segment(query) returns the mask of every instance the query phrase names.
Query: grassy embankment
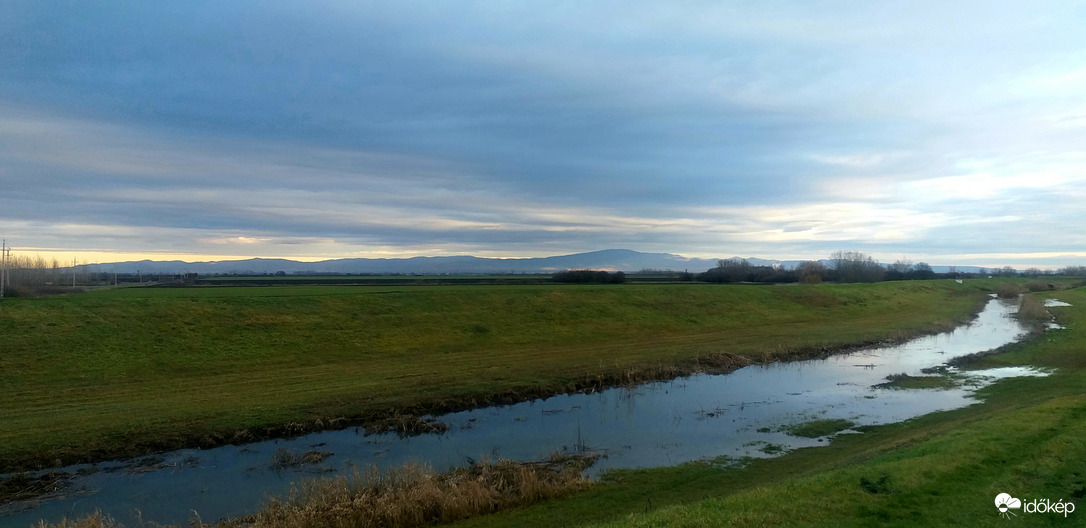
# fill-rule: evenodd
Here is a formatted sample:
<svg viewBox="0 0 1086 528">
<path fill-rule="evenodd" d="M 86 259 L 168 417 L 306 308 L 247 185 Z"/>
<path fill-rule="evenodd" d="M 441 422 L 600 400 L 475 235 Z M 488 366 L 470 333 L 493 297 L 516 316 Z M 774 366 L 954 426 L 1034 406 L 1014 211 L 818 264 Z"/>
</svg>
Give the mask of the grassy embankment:
<svg viewBox="0 0 1086 528">
<path fill-rule="evenodd" d="M 896 338 L 951 325 L 978 309 L 990 284 L 981 281 L 771 287 L 693 285 L 402 287 L 397 288 L 305 287 L 154 289 L 125 289 L 0 303 L 0 411 L 0 465 L 4 470 L 106 458 L 195 445 L 211 445 L 303 430 L 398 412 L 419 413 L 706 369 L 724 369 L 866 342 Z"/>
<path fill-rule="evenodd" d="M 875 526 L 1082 526 L 1086 510 L 1086 288 L 1049 294 L 1074 305 L 1050 309 L 1066 328 L 1005 348 L 1001 353 L 976 359 L 971 368 L 1030 365 L 1055 369 L 1051 376 L 1006 379 L 979 391 L 984 403 L 953 411 L 934 413 L 905 422 L 866 429 L 863 435 L 842 435 L 825 447 L 802 449 L 774 459 L 755 460 L 740 469 L 722 464 L 695 463 L 674 467 L 610 473 L 607 481 L 585 492 L 520 509 L 473 519 L 455 526 L 607 526 L 823 526 L 828 527 Z M 1036 499 L 1073 501 L 1076 510 L 1066 517 L 1057 513 L 1042 514 L 1011 510 L 1017 517 L 1001 519 L 993 501 L 997 494 L 1006 492 L 1026 503 Z"/>
</svg>

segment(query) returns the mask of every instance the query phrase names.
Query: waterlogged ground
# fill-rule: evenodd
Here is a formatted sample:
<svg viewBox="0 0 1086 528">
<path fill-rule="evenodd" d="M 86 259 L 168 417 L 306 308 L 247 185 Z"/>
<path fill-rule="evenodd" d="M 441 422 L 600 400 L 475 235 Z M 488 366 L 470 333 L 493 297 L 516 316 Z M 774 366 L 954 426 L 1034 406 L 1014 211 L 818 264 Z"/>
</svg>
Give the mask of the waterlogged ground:
<svg viewBox="0 0 1086 528">
<path fill-rule="evenodd" d="M 786 427 L 818 420 L 840 419 L 862 426 L 900 421 L 926 413 L 969 405 L 975 388 L 1002 377 L 1044 374 L 1031 369 L 1011 368 L 963 373 L 945 368 L 953 382 L 936 389 L 905 389 L 880 386 L 892 375 L 922 376 L 924 369 L 942 364 L 953 357 L 994 349 L 1025 336 L 1025 330 L 1010 316 L 1016 309 L 1015 304 L 993 299 L 973 323 L 948 333 L 918 339 L 898 346 L 872 349 L 826 359 L 748 367 L 726 375 L 698 375 L 667 382 L 607 390 L 594 394 L 563 395 L 510 406 L 479 409 L 437 417 L 451 428 L 444 434 L 402 438 L 394 434 L 368 435 L 358 428 L 312 434 L 302 437 L 206 450 L 185 450 L 129 461 L 63 468 L 74 477 L 60 484 L 60 490 L 37 501 L 0 506 L 0 526 L 27 526 L 41 519 L 52 521 L 102 510 L 128 526 L 139 526 L 141 522 L 187 524 L 196 511 L 204 522 L 253 512 L 270 495 L 283 494 L 298 480 L 408 462 L 427 462 L 440 471 L 482 456 L 531 460 L 544 458 L 553 452 L 590 452 L 604 455 L 590 471 L 595 475 L 611 468 L 633 468 L 675 464 L 698 459 L 728 460 L 776 455 L 787 450 L 828 441 L 828 437 L 808 438 L 788 434 Z"/>
</svg>

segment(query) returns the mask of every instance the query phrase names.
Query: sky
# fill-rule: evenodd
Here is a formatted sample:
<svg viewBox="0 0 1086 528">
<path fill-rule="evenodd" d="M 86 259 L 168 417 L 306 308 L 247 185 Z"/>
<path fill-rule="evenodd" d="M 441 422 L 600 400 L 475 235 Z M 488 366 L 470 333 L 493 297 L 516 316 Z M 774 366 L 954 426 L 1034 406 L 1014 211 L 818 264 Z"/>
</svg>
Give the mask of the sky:
<svg viewBox="0 0 1086 528">
<path fill-rule="evenodd" d="M 837 250 L 862 251 L 883 262 L 907 260 L 939 264 L 1051 268 L 1086 264 L 1086 8 L 1081 2 L 960 1 L 910 2 L 373 1 L 5 1 L 0 4 L 0 235 L 21 254 L 97 263 L 139 259 L 199 261 L 271 256 L 301 260 L 456 255 L 526 258 L 616 248 L 698 257 L 825 258 Z"/>
</svg>

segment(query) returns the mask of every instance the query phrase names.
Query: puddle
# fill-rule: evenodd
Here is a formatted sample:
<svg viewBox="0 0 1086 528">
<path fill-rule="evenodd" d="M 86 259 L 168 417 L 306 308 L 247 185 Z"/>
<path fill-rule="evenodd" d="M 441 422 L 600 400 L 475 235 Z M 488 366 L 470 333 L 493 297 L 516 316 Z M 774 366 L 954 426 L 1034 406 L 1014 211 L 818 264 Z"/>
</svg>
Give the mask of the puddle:
<svg viewBox="0 0 1086 528">
<path fill-rule="evenodd" d="M 68 496 L 48 500 L 0 506 L 0 525 L 28 526 L 42 519 L 55 522 L 64 516 L 81 516 L 99 509 L 127 526 L 141 526 L 148 521 L 186 525 L 196 510 L 204 522 L 252 513 L 271 495 L 284 494 L 295 481 L 319 476 L 341 474 L 376 464 L 383 467 L 423 461 L 439 471 L 485 456 L 537 461 L 556 451 L 566 453 L 596 453 L 604 455 L 589 471 L 593 477 L 610 468 L 644 468 L 704 459 L 774 456 L 792 449 L 822 444 L 827 438 L 801 438 L 782 432 L 787 425 L 823 419 L 845 419 L 859 426 L 897 422 L 927 413 L 970 405 L 976 389 L 999 378 L 1045 374 L 1034 369 L 1010 368 L 962 372 L 947 366 L 936 371 L 964 377 L 963 383 L 951 388 L 894 390 L 873 387 L 894 373 L 918 376 L 953 357 L 990 350 L 1021 338 L 1027 333 L 1012 317 L 1017 304 L 992 299 L 974 322 L 950 332 L 917 339 L 897 346 L 875 348 L 823 359 L 747 367 L 725 375 L 701 375 L 590 394 L 563 395 L 519 404 L 454 413 L 437 417 L 450 427 L 445 433 L 402 438 L 395 434 L 365 435 L 361 428 L 322 432 L 288 440 L 277 440 L 205 450 L 182 450 L 131 461 L 69 467 Z"/>
<path fill-rule="evenodd" d="M 1044 307 L 1048 308 L 1057 307 L 1068 307 L 1072 306 L 1071 304 L 1054 298 L 1050 298 L 1044 300 Z M 1065 327 L 1055 322 L 1049 322 L 1044 325 L 1047 330 L 1060 330 L 1065 329 Z"/>
</svg>

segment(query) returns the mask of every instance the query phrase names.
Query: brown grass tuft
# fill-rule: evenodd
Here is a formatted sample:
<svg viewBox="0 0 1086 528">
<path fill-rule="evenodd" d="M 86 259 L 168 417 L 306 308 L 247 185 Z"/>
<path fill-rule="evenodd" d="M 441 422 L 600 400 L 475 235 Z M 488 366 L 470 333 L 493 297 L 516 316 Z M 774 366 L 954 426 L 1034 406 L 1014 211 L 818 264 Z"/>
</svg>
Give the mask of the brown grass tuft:
<svg viewBox="0 0 1086 528">
<path fill-rule="evenodd" d="M 594 460 L 587 457 L 553 455 L 547 462 L 521 463 L 505 460 L 490 462 L 484 459 L 467 467 L 440 474 L 423 465 L 406 465 L 381 474 L 374 467 L 365 474 L 357 472 L 352 476 L 306 481 L 294 487 L 287 497 L 271 499 L 262 510 L 253 515 L 220 523 L 223 528 L 291 528 L 364 526 L 405 528 L 440 524 L 550 498 L 587 487 L 590 483 L 580 472 Z"/>
<path fill-rule="evenodd" d="M 75 520 L 63 519 L 58 523 L 47 523 L 40 521 L 31 528 L 120 528 L 121 525 L 117 524 L 111 517 L 103 515 L 99 511 Z"/>
<path fill-rule="evenodd" d="M 369 527 L 411 528 L 446 523 L 555 497 L 588 487 L 591 483 L 581 472 L 596 460 L 596 456 L 564 455 L 554 452 L 547 461 L 524 463 L 507 460 L 492 462 L 485 459 L 440 475 L 425 465 L 410 464 L 389 470 L 382 475 L 375 466 L 364 474 L 356 471 L 351 477 L 307 480 L 295 485 L 286 498 L 273 498 L 256 514 L 222 521 L 216 524 L 205 524 L 196 515 L 191 523 L 194 528 L 286 528 Z M 110 517 L 97 513 L 74 520 L 64 519 L 57 523 L 40 522 L 31 528 L 123 528 Z"/>
<path fill-rule="evenodd" d="M 1030 292 L 1051 291 L 1059 289 L 1059 287 L 1055 283 L 1036 280 L 1032 280 L 1025 283 L 1023 287 Z"/>
<path fill-rule="evenodd" d="M 1015 298 L 1021 293 L 1021 288 L 1017 283 L 1004 282 L 999 285 L 996 292 L 999 297 L 1004 299 Z"/>
<path fill-rule="evenodd" d="M 1043 301 L 1032 295 L 1027 295 L 1022 297 L 1016 317 L 1023 323 L 1037 325 L 1041 325 L 1052 320 L 1052 316 L 1044 306 Z"/>
</svg>

